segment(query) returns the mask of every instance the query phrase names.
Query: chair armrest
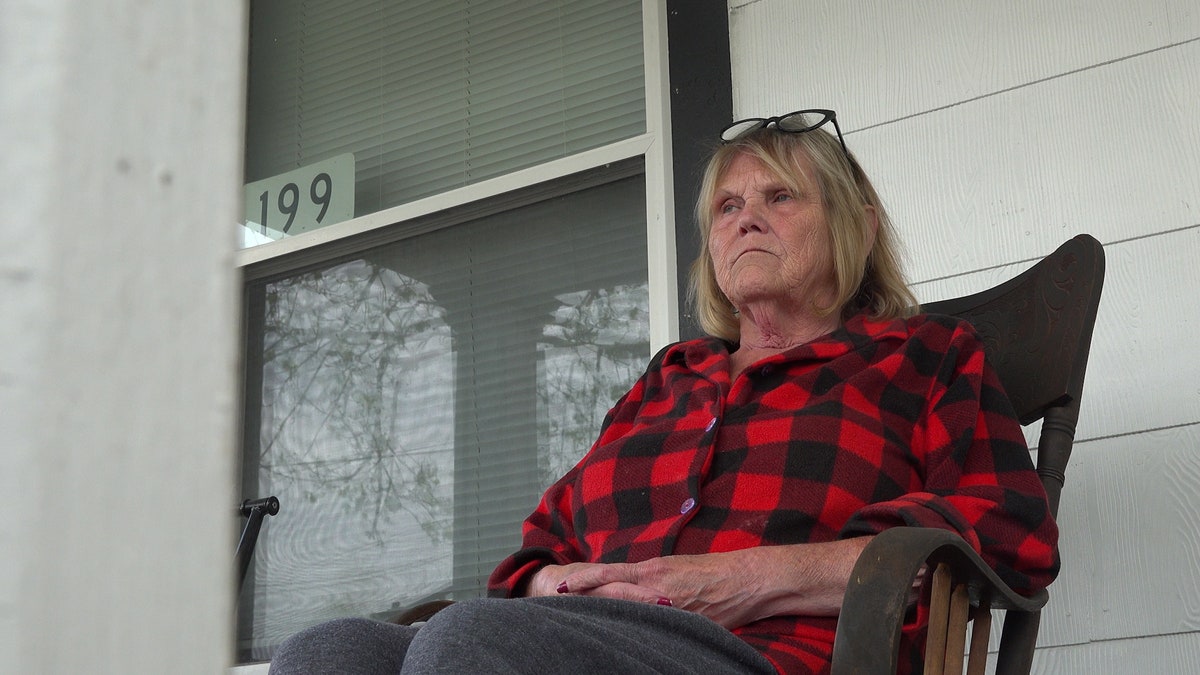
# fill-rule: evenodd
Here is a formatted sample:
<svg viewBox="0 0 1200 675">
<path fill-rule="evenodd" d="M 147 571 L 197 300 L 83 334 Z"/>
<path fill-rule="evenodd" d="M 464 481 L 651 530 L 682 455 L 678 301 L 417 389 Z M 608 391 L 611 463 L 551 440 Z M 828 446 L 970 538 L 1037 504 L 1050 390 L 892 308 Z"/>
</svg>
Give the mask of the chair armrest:
<svg viewBox="0 0 1200 675">
<path fill-rule="evenodd" d="M 896 674 L 901 631 L 908 606 L 909 592 L 919 570 L 927 563 L 932 570 L 939 563 L 947 563 L 955 582 L 968 584 L 972 605 L 978 605 L 979 598 L 989 598 L 991 608 L 1036 611 L 1046 603 L 1048 596 L 1044 590 L 1031 597 L 1022 596 L 1008 587 L 958 534 L 945 530 L 932 528 L 899 527 L 886 530 L 875 537 L 863 551 L 853 569 L 838 621 L 832 664 L 832 675 L 843 673 L 891 675 Z"/>
</svg>

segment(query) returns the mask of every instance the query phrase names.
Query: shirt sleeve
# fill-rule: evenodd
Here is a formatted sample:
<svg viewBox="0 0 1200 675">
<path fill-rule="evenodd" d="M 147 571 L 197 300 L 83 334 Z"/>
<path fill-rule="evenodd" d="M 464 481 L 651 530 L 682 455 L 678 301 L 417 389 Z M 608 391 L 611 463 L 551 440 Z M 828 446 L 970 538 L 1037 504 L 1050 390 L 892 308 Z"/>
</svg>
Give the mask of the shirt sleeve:
<svg viewBox="0 0 1200 675">
<path fill-rule="evenodd" d="M 912 451 L 924 467 L 924 490 L 863 507 L 842 527 L 842 538 L 872 534 L 897 526 L 937 527 L 958 532 L 1011 588 L 1027 595 L 1046 587 L 1058 573 L 1057 527 L 1049 512 L 1046 495 L 1034 468 L 1019 423 L 995 373 L 986 361 L 982 345 L 970 325 L 961 322 L 954 328 L 927 395 L 927 409 L 914 434 Z M 920 342 L 915 348 L 925 355 L 936 352 Z"/>
<path fill-rule="evenodd" d="M 590 560 L 578 532 L 574 512 L 574 494 L 577 476 L 581 467 L 590 460 L 591 450 L 580 462 L 545 492 L 535 510 L 523 523 L 521 549 L 504 559 L 491 574 L 488 583 L 488 595 L 492 597 L 517 597 L 523 595 L 530 578 L 542 567 L 553 564 L 562 565 Z M 635 420 L 645 393 L 647 381 L 657 370 L 670 345 L 658 353 L 651 361 L 647 371 L 607 414 L 592 450 L 614 437 L 627 433 Z"/>
<path fill-rule="evenodd" d="M 553 564 L 566 564 L 583 560 L 575 534 L 575 526 L 570 507 L 577 468 L 571 470 L 545 492 L 536 509 L 524 522 L 522 548 L 506 558 L 495 568 L 488 581 L 488 595 L 492 597 L 518 597 L 523 595 L 530 579 L 542 567 Z"/>
</svg>

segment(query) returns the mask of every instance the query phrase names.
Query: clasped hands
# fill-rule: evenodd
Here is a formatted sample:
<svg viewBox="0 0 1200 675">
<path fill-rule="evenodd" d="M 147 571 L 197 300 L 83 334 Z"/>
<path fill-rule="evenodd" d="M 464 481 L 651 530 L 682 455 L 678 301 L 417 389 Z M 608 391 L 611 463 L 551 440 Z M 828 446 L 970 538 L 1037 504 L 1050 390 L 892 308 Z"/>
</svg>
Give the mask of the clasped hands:
<svg viewBox="0 0 1200 675">
<path fill-rule="evenodd" d="M 730 552 L 668 556 L 635 563 L 575 563 L 542 567 L 531 580 L 525 594 L 529 596 L 548 596 L 568 594 L 619 599 L 670 606 L 704 615 L 726 628 L 733 629 L 770 616 L 787 615 L 834 616 L 838 614 L 853 565 L 870 536 L 825 543 L 756 547 Z"/>
</svg>

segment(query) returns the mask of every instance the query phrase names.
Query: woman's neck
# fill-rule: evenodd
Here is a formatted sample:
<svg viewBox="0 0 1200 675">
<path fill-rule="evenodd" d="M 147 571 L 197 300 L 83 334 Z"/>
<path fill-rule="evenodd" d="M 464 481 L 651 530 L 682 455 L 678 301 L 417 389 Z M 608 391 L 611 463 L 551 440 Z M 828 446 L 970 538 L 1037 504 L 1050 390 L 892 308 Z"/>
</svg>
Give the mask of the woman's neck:
<svg viewBox="0 0 1200 675">
<path fill-rule="evenodd" d="M 780 311 L 776 308 L 762 305 L 748 305 L 739 312 L 739 347 L 731 356 L 731 375 L 734 379 L 743 370 L 756 361 L 806 343 L 831 332 L 840 325 L 840 316 L 836 313 L 821 317 L 814 312 Z"/>
</svg>

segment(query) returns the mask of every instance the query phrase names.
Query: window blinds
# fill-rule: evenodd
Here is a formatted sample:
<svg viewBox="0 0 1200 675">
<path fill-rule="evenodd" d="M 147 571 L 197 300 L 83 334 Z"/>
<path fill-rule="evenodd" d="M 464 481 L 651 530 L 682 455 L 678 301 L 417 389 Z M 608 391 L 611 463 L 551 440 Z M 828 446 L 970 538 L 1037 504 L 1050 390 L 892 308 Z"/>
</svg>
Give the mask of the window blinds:
<svg viewBox="0 0 1200 675">
<path fill-rule="evenodd" d="M 496 0 L 400 2 L 389 0 L 257 0 L 252 3 L 245 178 L 248 183 L 350 151 L 356 158 L 355 216 L 362 215 L 640 134 L 645 128 L 640 0 Z"/>
<path fill-rule="evenodd" d="M 541 492 L 587 451 L 609 406 L 640 376 L 649 354 L 644 177 L 635 176 L 396 242 L 354 259 L 282 278 L 253 282 L 248 291 L 261 319 L 251 321 L 247 359 L 261 383 L 247 393 L 247 420 L 259 420 L 247 445 L 243 484 L 249 493 L 278 496 L 284 508 L 265 525 L 241 602 L 239 634 L 240 658 L 268 658 L 277 643 L 310 624 L 344 615 L 383 616 L 430 597 L 477 596 L 495 564 L 519 545 L 521 521 L 532 511 Z"/>
</svg>

